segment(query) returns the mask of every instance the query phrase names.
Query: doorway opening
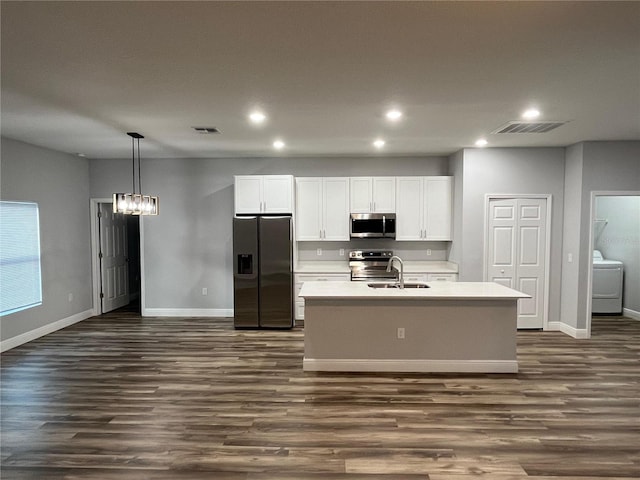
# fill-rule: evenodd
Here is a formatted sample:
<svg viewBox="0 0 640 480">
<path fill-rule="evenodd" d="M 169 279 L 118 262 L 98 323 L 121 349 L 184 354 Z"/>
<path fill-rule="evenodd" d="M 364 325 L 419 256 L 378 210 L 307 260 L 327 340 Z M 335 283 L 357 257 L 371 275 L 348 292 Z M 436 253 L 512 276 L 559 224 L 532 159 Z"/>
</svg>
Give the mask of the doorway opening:
<svg viewBox="0 0 640 480">
<path fill-rule="evenodd" d="M 591 197 L 589 247 L 589 265 L 587 279 L 587 316 L 586 320 L 587 338 L 591 338 L 591 323 L 594 314 L 617 314 L 640 321 L 640 255 L 640 191 L 593 191 Z M 594 255 L 598 258 L 594 271 Z"/>
<path fill-rule="evenodd" d="M 99 315 L 118 309 L 123 308 L 132 313 L 141 313 L 142 297 L 141 241 L 140 216 L 126 215 L 113 213 L 112 199 L 91 199 L 91 222 L 93 281 L 93 310 L 95 315 Z"/>
</svg>

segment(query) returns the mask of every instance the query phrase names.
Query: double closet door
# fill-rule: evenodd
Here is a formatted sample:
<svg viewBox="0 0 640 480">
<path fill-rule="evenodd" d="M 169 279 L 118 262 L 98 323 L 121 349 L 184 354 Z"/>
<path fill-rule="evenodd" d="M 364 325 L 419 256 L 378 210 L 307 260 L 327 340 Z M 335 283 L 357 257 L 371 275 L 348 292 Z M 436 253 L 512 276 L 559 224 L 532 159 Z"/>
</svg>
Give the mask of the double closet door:
<svg viewBox="0 0 640 480">
<path fill-rule="evenodd" d="M 486 263 L 487 281 L 492 281 L 506 286 L 530 295 L 531 299 L 519 299 L 518 304 L 518 329 L 536 329 L 544 327 L 546 290 L 545 285 L 547 257 L 547 202 L 546 198 L 495 198 L 489 200 L 488 246 Z"/>
</svg>

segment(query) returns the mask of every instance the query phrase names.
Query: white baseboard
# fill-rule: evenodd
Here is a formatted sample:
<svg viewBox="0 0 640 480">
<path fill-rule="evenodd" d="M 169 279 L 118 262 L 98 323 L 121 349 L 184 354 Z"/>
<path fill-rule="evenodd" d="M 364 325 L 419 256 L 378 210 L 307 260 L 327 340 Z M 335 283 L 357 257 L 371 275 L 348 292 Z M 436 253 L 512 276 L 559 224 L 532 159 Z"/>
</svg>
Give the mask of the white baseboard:
<svg viewBox="0 0 640 480">
<path fill-rule="evenodd" d="M 636 320 L 640 320 L 640 312 L 625 308 L 623 310 L 623 315 L 632 319 Z"/>
<path fill-rule="evenodd" d="M 145 308 L 142 313 L 142 316 L 161 317 L 226 317 L 224 318 L 233 317 L 233 309 L 210 309 L 188 308 Z"/>
<path fill-rule="evenodd" d="M 319 359 L 303 358 L 303 371 L 328 371 L 367 372 L 420 372 L 443 373 L 518 373 L 518 365 L 516 360 L 425 360 L 403 359 Z"/>
<path fill-rule="evenodd" d="M 589 338 L 587 329 L 578 329 L 576 328 L 561 322 L 549 322 L 547 330 L 552 331 L 559 331 L 577 339 L 585 339 Z"/>
<path fill-rule="evenodd" d="M 84 320 L 93 316 L 94 311 L 91 309 L 73 315 L 38 328 L 24 333 L 0 342 L 0 352 L 4 352 L 11 349 L 56 331 Z"/>
</svg>

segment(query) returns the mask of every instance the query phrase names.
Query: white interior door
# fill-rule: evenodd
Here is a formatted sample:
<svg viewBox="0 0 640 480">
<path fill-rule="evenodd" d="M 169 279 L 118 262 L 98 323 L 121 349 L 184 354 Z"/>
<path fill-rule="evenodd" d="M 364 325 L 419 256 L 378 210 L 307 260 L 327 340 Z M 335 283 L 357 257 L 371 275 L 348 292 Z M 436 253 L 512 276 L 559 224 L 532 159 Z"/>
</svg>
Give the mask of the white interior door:
<svg viewBox="0 0 640 480">
<path fill-rule="evenodd" d="M 129 285 L 127 255 L 127 236 L 126 221 L 123 214 L 115 214 L 112 210 L 112 204 L 102 202 L 99 206 L 100 218 L 100 248 L 101 272 L 102 314 L 129 304 Z"/>
<path fill-rule="evenodd" d="M 496 282 L 530 295 L 532 298 L 518 300 L 518 328 L 544 328 L 545 287 L 545 272 L 547 255 L 546 246 L 547 210 L 545 198 L 512 198 L 510 199 L 491 199 L 489 205 L 487 280 Z"/>
</svg>

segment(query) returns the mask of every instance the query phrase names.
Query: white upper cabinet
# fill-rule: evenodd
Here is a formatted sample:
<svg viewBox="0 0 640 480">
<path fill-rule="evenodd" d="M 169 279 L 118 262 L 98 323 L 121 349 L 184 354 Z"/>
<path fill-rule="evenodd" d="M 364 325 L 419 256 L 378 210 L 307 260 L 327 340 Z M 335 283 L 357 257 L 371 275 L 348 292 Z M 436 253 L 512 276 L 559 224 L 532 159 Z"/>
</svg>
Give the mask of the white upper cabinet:
<svg viewBox="0 0 640 480">
<path fill-rule="evenodd" d="M 344 177 L 323 178 L 323 197 L 324 215 L 323 240 L 332 241 L 346 241 L 350 240 L 349 229 L 349 220 L 350 216 L 349 207 L 349 179 Z"/>
<path fill-rule="evenodd" d="M 453 177 L 425 177 L 425 228 L 426 240 L 437 241 L 448 241 L 452 239 L 452 193 Z"/>
<path fill-rule="evenodd" d="M 439 176 L 435 177 L 396 177 L 396 240 L 443 241 L 451 241 L 452 191 L 452 177 Z"/>
<path fill-rule="evenodd" d="M 395 177 L 350 177 L 350 213 L 371 213 L 375 212 L 384 213 L 395 213 L 396 209 L 395 203 L 396 195 L 395 191 L 396 187 Z"/>
<path fill-rule="evenodd" d="M 296 241 L 349 241 L 349 179 L 345 177 L 302 177 L 296 179 Z"/>
<path fill-rule="evenodd" d="M 289 175 L 249 175 L 245 176 L 236 176 L 234 192 L 236 214 L 260 214 L 273 213 L 271 214 L 284 213 L 291 214 L 293 211 L 293 176 Z"/>
</svg>

